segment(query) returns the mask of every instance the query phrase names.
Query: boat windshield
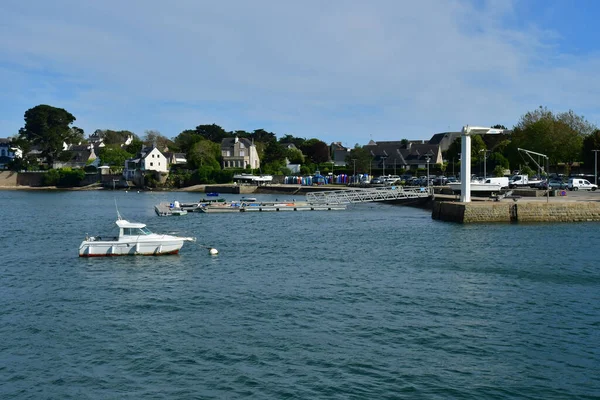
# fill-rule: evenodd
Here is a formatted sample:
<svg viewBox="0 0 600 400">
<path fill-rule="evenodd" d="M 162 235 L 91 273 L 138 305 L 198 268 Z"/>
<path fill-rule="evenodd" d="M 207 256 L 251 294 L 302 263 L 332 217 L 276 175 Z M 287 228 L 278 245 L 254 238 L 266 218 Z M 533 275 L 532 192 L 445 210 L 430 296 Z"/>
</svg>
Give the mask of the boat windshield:
<svg viewBox="0 0 600 400">
<path fill-rule="evenodd" d="M 149 235 L 153 233 L 150 230 L 145 227 L 143 228 L 123 228 L 123 235 L 126 236 L 132 236 Z"/>
</svg>

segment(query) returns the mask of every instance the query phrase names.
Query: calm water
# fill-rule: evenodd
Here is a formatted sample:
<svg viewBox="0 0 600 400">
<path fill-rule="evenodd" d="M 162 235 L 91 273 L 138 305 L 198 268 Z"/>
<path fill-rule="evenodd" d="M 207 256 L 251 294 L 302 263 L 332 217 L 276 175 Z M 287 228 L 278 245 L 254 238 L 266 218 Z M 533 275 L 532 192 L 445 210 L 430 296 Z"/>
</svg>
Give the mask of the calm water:
<svg viewBox="0 0 600 400">
<path fill-rule="evenodd" d="M 600 398 L 600 227 L 599 223 L 465 226 L 432 221 L 429 211 L 382 204 L 359 204 L 344 212 L 303 212 L 220 215 L 189 214 L 183 217 L 157 217 L 152 208 L 157 202 L 199 200 L 201 193 L 69 192 L 0 192 L 2 260 L 0 268 L 0 399 L 39 399 L 224 399 L 384 399 L 388 398 L 457 399 L 563 399 Z M 199 244 L 186 243 L 179 256 L 79 259 L 76 250 L 85 234 L 114 234 L 115 199 L 124 218 L 147 223 L 151 230 L 198 236 Z M 215 246 L 221 253 L 212 258 L 200 244 Z M 266 200 L 285 196 L 257 196 Z"/>
</svg>

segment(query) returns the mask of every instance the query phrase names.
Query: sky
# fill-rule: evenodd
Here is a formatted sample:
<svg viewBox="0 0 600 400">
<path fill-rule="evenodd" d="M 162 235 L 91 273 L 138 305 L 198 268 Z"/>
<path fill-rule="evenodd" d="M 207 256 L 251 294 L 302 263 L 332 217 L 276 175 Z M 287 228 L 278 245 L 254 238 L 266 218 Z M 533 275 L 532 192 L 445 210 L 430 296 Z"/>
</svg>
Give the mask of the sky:
<svg viewBox="0 0 600 400">
<path fill-rule="evenodd" d="M 264 129 L 281 137 L 285 135 L 339 142 L 349 147 L 371 141 L 429 139 L 435 133 L 460 130 L 463 125 L 491 126 L 499 123 L 511 129 L 525 113 L 543 105 L 556 112 L 573 111 L 600 126 L 600 78 L 599 24 L 600 2 L 589 0 L 368 0 L 313 0 L 293 1 L 271 0 L 107 0 L 92 2 L 77 0 L 1 0 L 0 5 L 0 137 L 13 137 L 24 124 L 23 112 L 42 103 L 65 109 L 77 118 L 73 125 L 84 129 L 86 136 L 98 129 L 129 130 L 143 137 L 145 130 L 155 130 L 170 138 L 202 124 L 216 124 L 228 131 Z"/>
</svg>

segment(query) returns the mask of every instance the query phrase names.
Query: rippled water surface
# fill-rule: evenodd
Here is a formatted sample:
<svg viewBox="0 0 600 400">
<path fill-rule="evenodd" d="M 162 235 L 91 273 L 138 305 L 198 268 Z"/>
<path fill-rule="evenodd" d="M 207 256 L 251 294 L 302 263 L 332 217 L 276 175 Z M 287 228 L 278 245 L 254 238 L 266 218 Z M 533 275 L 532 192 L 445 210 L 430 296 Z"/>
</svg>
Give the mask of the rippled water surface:
<svg viewBox="0 0 600 400">
<path fill-rule="evenodd" d="M 219 214 L 191 214 L 181 217 L 157 217 L 152 206 L 162 201 L 193 201 L 203 196 L 195 193 L 57 192 L 0 191 L 0 248 L 0 399 L 192 398 L 321 399 L 450 398 L 465 399 L 498 398 L 563 399 L 600 398 L 600 224 L 460 225 L 432 221 L 428 210 L 382 204 L 353 205 L 346 211 Z M 198 244 L 186 243 L 178 256 L 80 259 L 76 251 L 85 234 L 114 234 L 115 199 L 124 218 L 146 223 L 152 231 L 197 236 Z M 215 246 L 221 253 L 213 258 L 203 246 Z M 262 200 L 286 197 L 262 195 Z"/>
</svg>

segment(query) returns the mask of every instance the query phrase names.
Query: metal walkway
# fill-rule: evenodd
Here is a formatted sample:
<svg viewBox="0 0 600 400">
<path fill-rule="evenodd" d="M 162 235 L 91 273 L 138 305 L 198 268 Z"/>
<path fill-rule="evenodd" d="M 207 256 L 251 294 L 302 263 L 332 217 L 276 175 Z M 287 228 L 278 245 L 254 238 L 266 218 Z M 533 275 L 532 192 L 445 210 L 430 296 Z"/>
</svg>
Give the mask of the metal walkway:
<svg viewBox="0 0 600 400">
<path fill-rule="evenodd" d="M 412 187 L 391 186 L 387 187 L 367 188 L 354 189 L 325 191 L 319 192 L 310 192 L 306 194 L 307 201 L 312 204 L 340 204 L 384 201 L 406 199 L 413 199 L 426 198 L 433 195 L 433 188 L 421 187 Z"/>
</svg>

